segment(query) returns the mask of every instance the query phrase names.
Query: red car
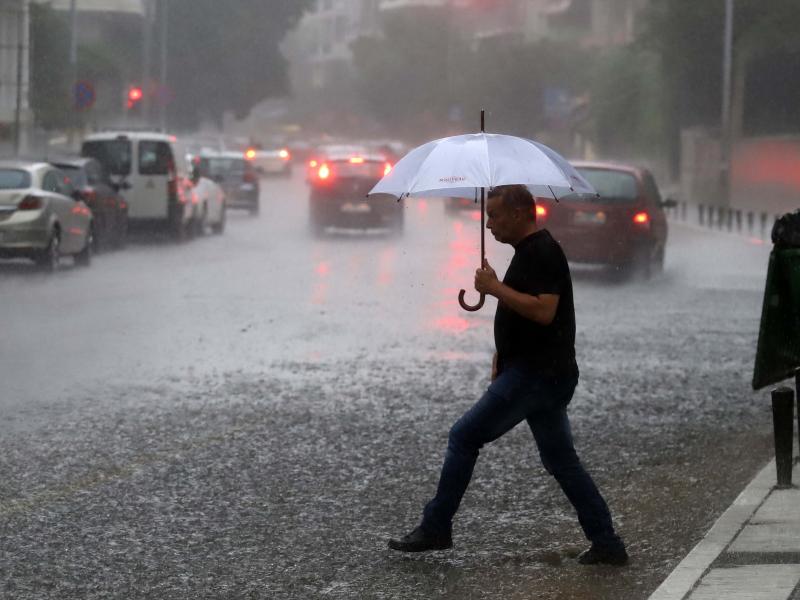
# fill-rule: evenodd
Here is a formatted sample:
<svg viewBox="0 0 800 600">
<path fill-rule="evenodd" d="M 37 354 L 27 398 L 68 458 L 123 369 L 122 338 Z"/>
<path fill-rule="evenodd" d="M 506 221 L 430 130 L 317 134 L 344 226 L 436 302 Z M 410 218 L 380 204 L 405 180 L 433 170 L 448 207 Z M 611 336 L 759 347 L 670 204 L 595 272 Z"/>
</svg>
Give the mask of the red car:
<svg viewBox="0 0 800 600">
<path fill-rule="evenodd" d="M 662 269 L 668 230 L 664 208 L 676 205 L 673 199 L 662 200 L 653 176 L 647 169 L 626 165 L 598 162 L 572 161 L 573 166 L 597 189 L 600 197 L 574 196 L 563 198 L 557 203 L 551 198 L 537 198 L 537 221 L 541 227 L 546 227 L 561 244 L 570 262 L 600 264 L 639 274 L 646 278 Z"/>
</svg>

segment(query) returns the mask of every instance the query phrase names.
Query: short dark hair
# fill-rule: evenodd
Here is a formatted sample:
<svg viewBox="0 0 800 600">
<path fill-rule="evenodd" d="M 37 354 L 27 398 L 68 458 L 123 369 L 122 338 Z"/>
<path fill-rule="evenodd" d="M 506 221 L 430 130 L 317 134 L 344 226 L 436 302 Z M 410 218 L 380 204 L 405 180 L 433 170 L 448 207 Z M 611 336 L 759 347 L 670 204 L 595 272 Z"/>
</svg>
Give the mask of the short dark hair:
<svg viewBox="0 0 800 600">
<path fill-rule="evenodd" d="M 521 209 L 527 211 L 534 222 L 536 221 L 536 207 L 535 200 L 531 192 L 525 185 L 517 184 L 511 185 L 503 185 L 492 188 L 488 194 L 488 198 L 500 197 L 505 205 L 510 208 Z"/>
</svg>

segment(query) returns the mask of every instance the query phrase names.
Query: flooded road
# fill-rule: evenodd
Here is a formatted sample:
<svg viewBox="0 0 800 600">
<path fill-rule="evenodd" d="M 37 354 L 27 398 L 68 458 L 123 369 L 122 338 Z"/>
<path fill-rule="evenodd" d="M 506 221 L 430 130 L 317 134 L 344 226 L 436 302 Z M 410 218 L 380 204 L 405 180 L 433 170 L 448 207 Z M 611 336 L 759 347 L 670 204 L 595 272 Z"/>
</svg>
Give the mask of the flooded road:
<svg viewBox="0 0 800 600">
<path fill-rule="evenodd" d="M 66 268 L 51 278 L 20 264 L 0 265 L 0 288 L 6 316 L 0 350 L 2 444 L 0 500 L 2 595 L 11 598 L 146 598 L 647 598 L 771 455 L 769 396 L 749 392 L 769 247 L 750 239 L 672 224 L 664 274 L 649 283 L 624 281 L 591 268 L 574 268 L 578 360 L 582 375 L 571 409 L 576 446 L 606 496 L 633 560 L 625 569 L 582 567 L 572 559 L 585 545 L 571 508 L 540 464 L 528 430 L 520 427 L 484 450 L 454 527 L 454 550 L 408 557 L 386 551 L 386 539 L 414 527 L 436 483 L 449 427 L 489 384 L 494 300 L 477 313 L 465 313 L 457 305 L 458 289 L 470 287 L 479 254 L 478 215 L 471 210 L 452 215 L 436 200 L 409 200 L 402 236 L 341 231 L 315 238 L 308 231 L 305 183 L 299 178 L 263 180 L 261 216 L 230 213 L 226 233 L 181 244 L 135 241 L 122 253 L 99 256 L 89 270 Z M 487 238 L 487 258 L 501 274 L 513 251 Z"/>
</svg>

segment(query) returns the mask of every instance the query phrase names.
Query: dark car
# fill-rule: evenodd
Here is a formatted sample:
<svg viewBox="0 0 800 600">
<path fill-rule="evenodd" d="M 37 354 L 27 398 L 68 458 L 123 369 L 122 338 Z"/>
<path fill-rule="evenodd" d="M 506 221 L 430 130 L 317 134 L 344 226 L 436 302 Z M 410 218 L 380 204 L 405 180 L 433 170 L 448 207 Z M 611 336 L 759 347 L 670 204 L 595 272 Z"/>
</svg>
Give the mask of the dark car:
<svg viewBox="0 0 800 600">
<path fill-rule="evenodd" d="M 541 227 L 546 227 L 561 244 L 570 262 L 606 265 L 627 272 L 640 274 L 647 278 L 662 269 L 668 230 L 663 207 L 674 206 L 675 201 L 662 199 L 653 176 L 646 168 L 609 163 L 576 161 L 572 163 L 597 191 L 599 196 L 568 196 L 557 203 L 551 198 L 537 198 L 537 217 Z"/>
<path fill-rule="evenodd" d="M 327 227 L 356 228 L 360 229 L 377 228 L 387 228 L 395 232 L 403 231 L 404 215 L 401 204 L 388 198 L 369 198 L 365 196 L 383 176 L 391 170 L 392 165 L 384 154 L 371 151 L 366 147 L 347 145 L 321 147 L 309 162 L 306 180 L 310 186 L 309 205 L 309 221 L 313 232 L 320 233 Z"/>
<path fill-rule="evenodd" d="M 253 163 L 245 157 L 244 153 L 229 151 L 231 152 L 202 153 L 196 160 L 200 175 L 207 177 L 215 181 L 222 187 L 226 197 L 226 208 L 231 209 L 241 208 L 247 210 L 254 215 L 259 214 L 260 204 L 260 194 L 259 175 Z"/>
<path fill-rule="evenodd" d="M 127 203 L 109 177 L 101 163 L 96 158 L 76 158 L 51 159 L 50 163 L 61 170 L 70 180 L 78 195 L 92 211 L 94 228 L 94 250 L 99 251 L 123 247 L 126 243 L 128 228 L 128 207 Z"/>
</svg>

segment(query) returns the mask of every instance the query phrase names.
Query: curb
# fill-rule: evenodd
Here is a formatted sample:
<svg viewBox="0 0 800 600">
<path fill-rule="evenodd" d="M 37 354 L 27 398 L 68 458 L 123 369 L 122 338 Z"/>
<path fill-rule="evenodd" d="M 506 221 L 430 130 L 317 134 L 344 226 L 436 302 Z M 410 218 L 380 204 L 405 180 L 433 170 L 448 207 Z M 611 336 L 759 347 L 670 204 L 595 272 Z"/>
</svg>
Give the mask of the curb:
<svg viewBox="0 0 800 600">
<path fill-rule="evenodd" d="M 775 462 L 773 458 L 756 476 L 741 493 L 732 504 L 719 518 L 704 537 L 677 566 L 655 591 L 649 596 L 648 600 L 683 600 L 695 587 L 708 571 L 710 566 L 730 545 L 752 516 L 764 502 L 774 488 L 777 482 Z"/>
</svg>

